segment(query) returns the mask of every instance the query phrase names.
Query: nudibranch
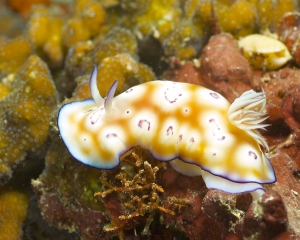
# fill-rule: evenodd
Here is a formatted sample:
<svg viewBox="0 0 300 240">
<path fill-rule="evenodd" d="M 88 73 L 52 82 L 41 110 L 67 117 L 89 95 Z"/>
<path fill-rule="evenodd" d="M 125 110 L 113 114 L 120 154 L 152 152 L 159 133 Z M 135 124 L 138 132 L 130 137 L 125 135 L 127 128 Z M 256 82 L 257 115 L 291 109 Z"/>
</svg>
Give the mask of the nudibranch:
<svg viewBox="0 0 300 240">
<path fill-rule="evenodd" d="M 97 87 L 97 69 L 95 66 L 90 79 L 90 90 L 93 98 L 77 102 L 71 102 L 62 106 L 58 115 L 58 126 L 61 137 L 71 155 L 80 162 L 93 167 L 103 169 L 111 169 L 119 165 L 121 156 L 135 146 L 140 146 L 151 151 L 154 158 L 163 161 L 170 161 L 171 165 L 178 171 L 188 176 L 202 175 L 207 187 L 211 189 L 216 189 L 233 194 L 250 192 L 255 200 L 265 192 L 261 184 L 276 182 L 276 178 L 272 167 L 268 159 L 264 154 L 260 146 L 267 150 L 269 145 L 256 129 L 264 128 L 268 125 L 262 123 L 267 117 L 265 112 L 266 100 L 264 92 L 247 91 L 238 98 L 231 104 L 222 96 L 218 93 L 201 86 L 185 83 L 158 80 L 145 83 L 135 86 L 114 98 L 114 94 L 117 87 L 117 81 L 115 81 L 104 98 L 100 94 Z"/>
</svg>

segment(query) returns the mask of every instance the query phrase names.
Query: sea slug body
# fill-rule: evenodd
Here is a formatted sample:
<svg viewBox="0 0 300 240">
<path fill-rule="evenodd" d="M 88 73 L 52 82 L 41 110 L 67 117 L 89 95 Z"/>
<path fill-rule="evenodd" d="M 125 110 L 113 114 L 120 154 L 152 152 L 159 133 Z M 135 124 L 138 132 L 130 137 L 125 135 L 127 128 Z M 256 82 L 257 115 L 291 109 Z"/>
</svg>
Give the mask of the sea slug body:
<svg viewBox="0 0 300 240">
<path fill-rule="evenodd" d="M 171 165 L 178 171 L 189 176 L 202 175 L 207 187 L 235 194 L 250 192 L 255 200 L 265 192 L 260 184 L 276 182 L 276 178 L 272 167 L 269 161 L 262 151 L 260 145 L 268 150 L 268 145 L 257 129 L 268 126 L 262 123 L 267 117 L 265 113 L 266 98 L 264 92 L 258 93 L 251 90 L 246 92 L 231 104 L 221 95 L 213 91 L 200 86 L 184 83 L 157 80 L 138 85 L 115 97 L 114 96 L 117 85 L 117 81 L 113 84 L 105 98 L 101 97 L 97 87 L 97 68 L 95 67 L 90 80 L 90 88 L 93 98 L 78 102 L 67 103 L 61 107 L 58 116 L 58 124 L 60 135 L 71 155 L 80 162 L 90 166 L 102 169 L 111 169 L 119 165 L 120 157 L 131 148 L 137 145 L 149 150 L 156 159 L 163 161 L 170 161 Z"/>
</svg>

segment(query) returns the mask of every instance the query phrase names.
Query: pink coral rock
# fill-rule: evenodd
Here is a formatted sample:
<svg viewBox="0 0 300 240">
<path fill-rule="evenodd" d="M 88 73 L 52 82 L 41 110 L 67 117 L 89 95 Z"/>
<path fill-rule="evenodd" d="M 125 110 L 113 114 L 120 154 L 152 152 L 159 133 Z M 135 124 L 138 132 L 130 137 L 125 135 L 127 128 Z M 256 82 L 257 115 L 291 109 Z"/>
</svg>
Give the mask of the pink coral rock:
<svg viewBox="0 0 300 240">
<path fill-rule="evenodd" d="M 208 44 L 204 47 L 201 59 L 200 73 L 203 80 L 211 89 L 216 90 L 224 96 L 231 102 L 237 97 L 247 90 L 251 89 L 250 85 L 252 77 L 252 71 L 250 65 L 240 52 L 236 42 L 231 35 L 226 33 L 222 33 L 214 36 L 210 39 Z"/>
<path fill-rule="evenodd" d="M 244 237 L 255 237 L 255 239 L 272 239 L 285 231 L 287 227 L 287 222 L 288 222 L 286 209 L 282 199 L 280 195 L 275 191 L 267 191 L 262 197 L 261 201 L 256 201 L 251 204 L 248 210 L 245 215 L 244 221 L 243 232 Z"/>
</svg>

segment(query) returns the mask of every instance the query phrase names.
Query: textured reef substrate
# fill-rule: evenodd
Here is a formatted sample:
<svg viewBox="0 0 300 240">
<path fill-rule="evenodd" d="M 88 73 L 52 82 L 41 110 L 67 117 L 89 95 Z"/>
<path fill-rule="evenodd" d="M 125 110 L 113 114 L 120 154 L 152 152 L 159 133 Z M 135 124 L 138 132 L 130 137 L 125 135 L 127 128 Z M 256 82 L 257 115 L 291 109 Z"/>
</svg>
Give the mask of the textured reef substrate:
<svg viewBox="0 0 300 240">
<path fill-rule="evenodd" d="M 0 127 L 0 235 L 10 239 L 217 239 L 296 239 L 300 234 L 300 143 L 300 86 L 299 7 L 297 1 L 253 1 L 155 0 L 137 1 L 78 0 L 74 3 L 58 1 L 34 0 L 21 4 L 15 0 L 9 0 L 0 3 L 0 116 L 1 120 Z M 135 85 L 156 79 L 165 79 L 202 85 L 220 93 L 231 102 L 249 89 L 266 92 L 268 118 L 265 122 L 270 125 L 262 134 L 268 141 L 270 149 L 268 156 L 275 170 L 277 183 L 265 185 L 266 193 L 257 201 L 252 202 L 251 194 L 231 195 L 215 190 L 208 190 L 201 177 L 189 177 L 176 172 L 169 164 L 154 160 L 148 152 L 140 148 L 134 148 L 117 168 L 108 171 L 91 168 L 76 161 L 69 153 L 59 136 L 56 119 L 59 108 L 65 103 L 90 98 L 89 75 L 94 65 L 98 66 L 98 87 L 104 97 L 114 80 L 119 80 L 117 95 Z M 281 67 L 271 71 L 266 64 L 249 64 L 262 56 L 276 62 L 280 56 L 275 48 L 269 48 L 264 55 L 258 52 L 247 61 L 238 45 L 239 38 L 258 33 L 274 37 L 286 46 L 292 58 Z M 259 48 L 262 43 L 255 42 Z"/>
</svg>

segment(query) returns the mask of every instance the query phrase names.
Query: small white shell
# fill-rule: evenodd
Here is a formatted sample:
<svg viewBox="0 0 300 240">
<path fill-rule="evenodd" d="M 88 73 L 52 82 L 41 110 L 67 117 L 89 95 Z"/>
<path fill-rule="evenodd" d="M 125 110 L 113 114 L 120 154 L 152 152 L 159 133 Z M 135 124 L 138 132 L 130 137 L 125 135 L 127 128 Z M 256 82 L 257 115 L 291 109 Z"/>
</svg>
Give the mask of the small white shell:
<svg viewBox="0 0 300 240">
<path fill-rule="evenodd" d="M 287 48 L 283 43 L 276 39 L 264 35 L 258 34 L 253 34 L 239 40 L 238 43 L 239 47 L 243 50 L 243 54 L 253 68 L 258 69 L 271 70 L 275 70 L 281 67 L 289 61 L 292 57 Z"/>
</svg>

